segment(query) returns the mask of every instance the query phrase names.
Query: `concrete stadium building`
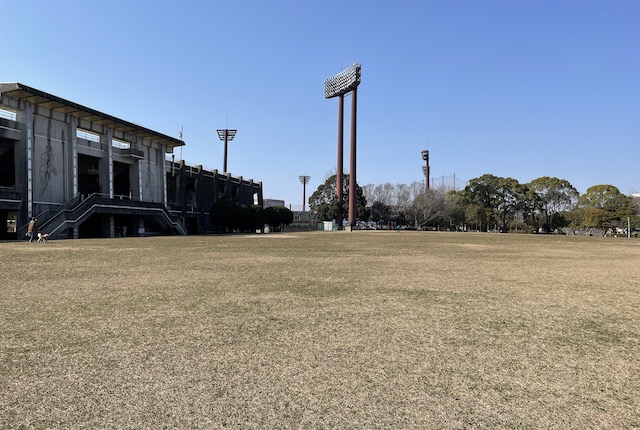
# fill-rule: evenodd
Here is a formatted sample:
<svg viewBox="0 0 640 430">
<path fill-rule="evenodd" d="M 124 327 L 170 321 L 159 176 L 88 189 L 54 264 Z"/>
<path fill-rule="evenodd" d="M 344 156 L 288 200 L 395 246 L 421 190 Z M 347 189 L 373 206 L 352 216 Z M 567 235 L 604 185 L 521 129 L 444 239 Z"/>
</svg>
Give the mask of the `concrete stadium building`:
<svg viewBox="0 0 640 430">
<path fill-rule="evenodd" d="M 228 199 L 249 205 L 263 203 L 262 184 L 215 170 L 205 171 L 202 166 L 189 166 L 183 160 L 175 161 L 171 155 L 176 147 L 184 145 L 183 141 L 19 83 L 0 83 L 0 240 L 24 238 L 29 218 L 37 217 L 39 230 L 53 238 L 115 237 L 124 234 L 128 236 L 156 234 L 202 234 L 215 231 L 215 227 L 209 223 L 209 210 L 214 201 Z"/>
</svg>

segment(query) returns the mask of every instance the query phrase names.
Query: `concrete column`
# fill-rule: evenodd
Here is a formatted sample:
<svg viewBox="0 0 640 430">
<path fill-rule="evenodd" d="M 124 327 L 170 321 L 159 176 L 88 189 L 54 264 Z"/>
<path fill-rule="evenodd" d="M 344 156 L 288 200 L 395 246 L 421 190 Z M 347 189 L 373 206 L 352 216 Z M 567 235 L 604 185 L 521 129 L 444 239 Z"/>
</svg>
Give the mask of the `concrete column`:
<svg viewBox="0 0 640 430">
<path fill-rule="evenodd" d="M 65 179 L 66 183 L 65 189 L 68 194 L 67 196 L 67 200 L 77 195 L 78 191 L 78 163 L 77 140 L 77 117 L 70 115 L 68 124 L 69 132 L 69 142 L 66 157 L 66 164 L 69 173 Z"/>
<path fill-rule="evenodd" d="M 146 231 L 143 217 L 138 217 L 138 230 L 136 233 L 143 235 Z M 132 234 L 134 233 L 133 231 Z"/>
<path fill-rule="evenodd" d="M 243 177 L 239 175 L 238 179 L 237 200 L 238 204 L 246 204 L 246 196 L 243 184 Z"/>
<path fill-rule="evenodd" d="M 101 192 L 109 195 L 109 198 L 114 198 L 114 182 L 113 159 L 113 148 L 112 143 L 113 133 L 110 128 L 106 128 L 106 132 L 101 135 L 101 145 L 106 156 L 101 162 L 100 177 L 102 183 L 102 178 L 105 178 L 104 184 L 101 184 Z M 105 174 L 102 173 L 102 167 L 105 167 Z"/>
<path fill-rule="evenodd" d="M 143 199 L 143 181 L 142 177 L 143 169 L 143 160 L 139 159 L 137 163 L 138 173 L 138 196 L 141 202 Z"/>
<path fill-rule="evenodd" d="M 231 173 L 226 172 L 226 193 L 225 198 L 230 200 L 232 197 L 232 186 Z"/>
<path fill-rule="evenodd" d="M 179 167 L 180 169 L 177 182 L 177 202 L 180 206 L 182 214 L 182 222 L 184 223 L 186 219 L 186 175 L 185 170 L 186 166 L 184 160 L 179 160 Z"/>
<path fill-rule="evenodd" d="M 212 170 L 213 176 L 213 195 L 212 202 L 214 203 L 218 201 L 219 184 L 218 183 L 218 171 L 219 170 L 216 169 Z"/>
<path fill-rule="evenodd" d="M 28 217 L 36 216 L 33 212 L 33 167 L 34 159 L 33 161 L 34 151 L 34 124 L 33 105 L 27 102 L 24 110 L 25 114 L 24 122 L 26 125 L 26 150 L 27 172 L 27 213 Z"/>
<path fill-rule="evenodd" d="M 115 236 L 115 223 L 114 216 L 112 215 L 110 216 L 109 217 L 109 236 L 110 238 L 114 238 Z"/>
<path fill-rule="evenodd" d="M 161 170 L 163 187 L 162 192 L 162 203 L 166 206 L 168 202 L 167 189 L 167 175 L 168 173 L 166 155 L 166 145 L 160 145 L 160 155 L 163 159 L 159 161 L 160 168 Z"/>
</svg>

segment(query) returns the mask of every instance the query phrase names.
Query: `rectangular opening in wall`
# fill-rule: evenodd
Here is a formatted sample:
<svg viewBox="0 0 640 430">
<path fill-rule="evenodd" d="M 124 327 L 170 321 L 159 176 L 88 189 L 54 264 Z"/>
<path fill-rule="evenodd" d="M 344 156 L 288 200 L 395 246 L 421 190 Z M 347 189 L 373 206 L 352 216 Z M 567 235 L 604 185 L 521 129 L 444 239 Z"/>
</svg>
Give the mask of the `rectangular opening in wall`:
<svg viewBox="0 0 640 430">
<path fill-rule="evenodd" d="M 14 187 L 16 183 L 16 169 L 15 156 L 14 143 L 5 139 L 0 138 L 0 188 L 5 187 Z"/>
<path fill-rule="evenodd" d="M 130 149 L 131 147 L 131 143 L 125 141 L 114 139 L 112 139 L 112 145 L 114 148 L 123 149 Z"/>
<path fill-rule="evenodd" d="M 12 121 L 16 121 L 17 120 L 17 116 L 16 112 L 3 107 L 0 107 L 0 118 L 4 118 Z"/>
<path fill-rule="evenodd" d="M 7 229 L 6 232 L 9 233 L 14 233 L 14 235 L 17 231 L 17 213 L 15 212 L 7 212 L 7 226 L 6 224 Z"/>
<path fill-rule="evenodd" d="M 227 185 L 225 184 L 220 184 L 218 191 L 218 200 L 221 200 L 225 198 L 226 196 L 226 189 Z"/>
<path fill-rule="evenodd" d="M 76 132 L 76 134 L 77 138 L 86 140 L 88 141 L 100 143 L 100 135 L 96 133 L 86 130 L 78 128 Z"/>
</svg>

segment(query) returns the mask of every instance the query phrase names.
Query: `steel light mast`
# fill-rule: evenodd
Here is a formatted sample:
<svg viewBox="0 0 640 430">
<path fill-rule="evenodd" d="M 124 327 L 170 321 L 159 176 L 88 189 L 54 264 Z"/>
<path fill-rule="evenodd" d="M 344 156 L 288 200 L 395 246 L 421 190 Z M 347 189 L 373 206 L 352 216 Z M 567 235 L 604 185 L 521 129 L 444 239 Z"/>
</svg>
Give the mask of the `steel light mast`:
<svg viewBox="0 0 640 430">
<path fill-rule="evenodd" d="M 344 127 L 343 122 L 344 96 L 350 92 L 352 96 L 350 159 L 349 188 L 349 217 L 348 221 L 351 229 L 355 226 L 357 213 L 356 204 L 356 136 L 357 114 L 357 89 L 361 80 L 361 64 L 354 63 L 348 68 L 342 71 L 336 75 L 325 80 L 324 91 L 325 98 L 339 97 L 338 140 L 337 173 L 336 171 L 336 194 L 338 202 L 338 209 L 337 220 L 339 228 L 342 226 L 343 212 L 343 141 Z"/>
<path fill-rule="evenodd" d="M 232 141 L 236 136 L 237 130 L 223 129 L 218 129 L 217 132 L 220 140 L 224 141 L 224 157 L 223 172 L 228 173 L 227 166 L 228 141 Z"/>
<path fill-rule="evenodd" d="M 303 197 L 302 201 L 303 203 L 302 209 L 303 207 L 302 212 L 305 212 L 306 194 L 306 185 L 310 180 L 310 176 L 304 175 L 302 175 L 298 177 L 303 186 Z"/>
<path fill-rule="evenodd" d="M 425 166 L 423 166 L 423 172 L 425 176 L 425 182 L 426 190 L 429 190 L 430 186 L 430 174 L 429 155 L 429 151 L 427 150 L 423 150 L 422 152 L 421 150 L 422 159 L 425 160 Z"/>
</svg>

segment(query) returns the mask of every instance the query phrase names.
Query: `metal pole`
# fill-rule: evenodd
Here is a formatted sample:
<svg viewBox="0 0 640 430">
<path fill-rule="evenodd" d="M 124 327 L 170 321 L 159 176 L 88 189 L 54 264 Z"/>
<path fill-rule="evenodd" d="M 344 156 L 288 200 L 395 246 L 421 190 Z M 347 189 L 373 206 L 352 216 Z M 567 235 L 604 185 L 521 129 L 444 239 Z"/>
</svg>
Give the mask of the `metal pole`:
<svg viewBox="0 0 640 430">
<path fill-rule="evenodd" d="M 339 230 L 342 226 L 343 216 L 343 174 L 344 170 L 343 165 L 343 146 L 344 124 L 344 95 L 339 95 L 338 133 L 337 163 L 336 180 L 337 213 L 336 219 Z"/>
<path fill-rule="evenodd" d="M 228 131 L 226 128 L 224 131 L 224 155 L 223 172 L 227 173 L 227 155 L 228 135 Z"/>
<path fill-rule="evenodd" d="M 303 201 L 302 210 L 303 214 L 306 210 L 305 204 L 306 198 L 306 185 L 309 181 L 310 180 L 310 176 L 304 175 L 300 175 L 302 176 L 299 176 L 300 181 L 303 185 L 303 197 L 302 201 Z"/>
<path fill-rule="evenodd" d="M 430 175 L 430 169 L 429 160 L 427 156 L 426 165 L 426 189 L 429 189 L 430 187 L 430 179 L 429 181 Z"/>
<path fill-rule="evenodd" d="M 357 199 L 356 192 L 356 135 L 357 113 L 357 88 L 354 88 L 352 92 L 352 103 L 351 126 L 351 142 L 350 163 L 349 186 L 349 225 L 353 228 L 356 224 L 356 203 Z"/>
<path fill-rule="evenodd" d="M 630 217 L 628 217 L 628 229 L 627 227 L 628 238 L 631 238 L 631 234 L 630 221 Z"/>
<path fill-rule="evenodd" d="M 426 150 L 424 157 L 425 155 L 425 170 L 426 186 L 427 191 L 430 187 L 430 180 L 429 182 L 430 174 L 429 154 L 428 150 L 427 152 Z"/>
<path fill-rule="evenodd" d="M 430 186 L 430 180 L 429 182 L 430 173 L 429 156 L 429 152 L 428 150 L 424 150 L 422 151 L 421 152 L 422 158 L 425 162 L 425 165 L 422 167 L 423 173 L 425 177 L 425 192 L 429 190 Z"/>
</svg>

